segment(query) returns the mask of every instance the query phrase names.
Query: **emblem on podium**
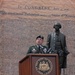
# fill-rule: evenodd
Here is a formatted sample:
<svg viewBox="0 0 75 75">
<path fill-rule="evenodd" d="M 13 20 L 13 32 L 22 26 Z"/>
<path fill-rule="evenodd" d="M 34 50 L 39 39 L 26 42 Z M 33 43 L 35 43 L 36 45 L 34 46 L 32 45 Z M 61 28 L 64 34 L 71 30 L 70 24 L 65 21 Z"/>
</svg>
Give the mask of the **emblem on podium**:
<svg viewBox="0 0 75 75">
<path fill-rule="evenodd" d="M 46 75 L 50 73 L 52 70 L 52 66 L 53 68 L 52 61 L 51 63 L 50 59 L 45 58 L 41 58 L 37 60 L 35 64 L 36 71 L 42 75 Z"/>
</svg>

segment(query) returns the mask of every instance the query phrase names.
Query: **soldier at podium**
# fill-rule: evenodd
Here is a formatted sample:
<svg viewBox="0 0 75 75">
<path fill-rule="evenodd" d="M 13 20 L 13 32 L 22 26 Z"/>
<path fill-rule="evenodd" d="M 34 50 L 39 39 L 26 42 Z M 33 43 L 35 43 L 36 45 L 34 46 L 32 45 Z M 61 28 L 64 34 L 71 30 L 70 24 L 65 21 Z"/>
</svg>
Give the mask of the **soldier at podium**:
<svg viewBox="0 0 75 75">
<path fill-rule="evenodd" d="M 34 54 L 37 53 L 45 54 L 47 51 L 47 47 L 43 45 L 44 39 L 44 37 L 40 35 L 36 37 L 36 42 L 35 40 L 36 44 L 30 47 L 29 48 L 29 49 L 27 53 L 27 54 L 34 53 Z"/>
<path fill-rule="evenodd" d="M 47 53 L 54 53 L 58 54 L 59 60 L 60 72 L 61 74 L 61 69 L 64 68 L 66 68 L 66 64 L 67 60 L 66 61 L 67 56 L 69 53 L 67 49 L 66 43 L 66 39 L 65 35 L 60 32 L 61 24 L 60 23 L 56 23 L 53 27 L 55 30 L 55 32 L 48 35 L 47 40 L 47 45 L 48 49 Z"/>
</svg>

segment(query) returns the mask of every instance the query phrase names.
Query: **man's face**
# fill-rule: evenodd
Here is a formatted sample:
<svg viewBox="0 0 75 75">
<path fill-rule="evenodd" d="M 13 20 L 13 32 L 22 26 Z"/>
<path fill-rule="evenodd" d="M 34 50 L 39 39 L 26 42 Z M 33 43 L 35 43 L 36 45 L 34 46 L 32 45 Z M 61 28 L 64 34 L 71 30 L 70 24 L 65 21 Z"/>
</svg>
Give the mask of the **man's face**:
<svg viewBox="0 0 75 75">
<path fill-rule="evenodd" d="M 43 39 L 39 38 L 37 39 L 36 40 L 36 44 L 38 45 L 42 45 L 43 41 Z"/>
<path fill-rule="evenodd" d="M 59 26 L 55 26 L 55 30 L 58 31 L 59 31 L 60 27 L 59 29 Z"/>
</svg>

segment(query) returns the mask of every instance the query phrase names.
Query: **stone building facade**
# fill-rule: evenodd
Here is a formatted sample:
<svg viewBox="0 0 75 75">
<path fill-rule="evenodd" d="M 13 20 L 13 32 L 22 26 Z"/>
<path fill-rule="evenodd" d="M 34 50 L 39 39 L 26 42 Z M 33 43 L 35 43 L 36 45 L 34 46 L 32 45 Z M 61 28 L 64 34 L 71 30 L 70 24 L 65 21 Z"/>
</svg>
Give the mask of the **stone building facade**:
<svg viewBox="0 0 75 75">
<path fill-rule="evenodd" d="M 35 44 L 35 40 L 36 36 L 41 34 L 42 35 L 45 37 L 44 45 L 46 45 L 47 37 L 48 34 L 54 31 L 53 26 L 55 22 L 57 22 L 61 23 L 62 27 L 61 32 L 63 32 L 66 36 L 68 51 L 71 53 L 68 55 L 67 62 L 67 68 L 65 70 L 65 75 L 75 75 L 75 12 L 75 0 L 0 0 L 0 75 L 19 75 L 19 62 L 22 58 L 26 56 L 26 53 L 29 47 L 30 46 Z M 64 73 L 62 69 L 62 75 Z"/>
</svg>

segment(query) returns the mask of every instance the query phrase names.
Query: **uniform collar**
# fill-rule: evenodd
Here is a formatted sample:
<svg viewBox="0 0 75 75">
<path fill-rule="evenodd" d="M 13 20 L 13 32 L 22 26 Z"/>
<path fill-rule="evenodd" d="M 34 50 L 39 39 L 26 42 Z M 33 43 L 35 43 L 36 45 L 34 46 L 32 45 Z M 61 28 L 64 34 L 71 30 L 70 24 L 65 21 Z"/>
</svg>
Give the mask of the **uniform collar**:
<svg viewBox="0 0 75 75">
<path fill-rule="evenodd" d="M 43 48 L 43 45 L 36 45 L 37 47 L 41 46 L 39 47 Z"/>
</svg>

